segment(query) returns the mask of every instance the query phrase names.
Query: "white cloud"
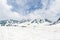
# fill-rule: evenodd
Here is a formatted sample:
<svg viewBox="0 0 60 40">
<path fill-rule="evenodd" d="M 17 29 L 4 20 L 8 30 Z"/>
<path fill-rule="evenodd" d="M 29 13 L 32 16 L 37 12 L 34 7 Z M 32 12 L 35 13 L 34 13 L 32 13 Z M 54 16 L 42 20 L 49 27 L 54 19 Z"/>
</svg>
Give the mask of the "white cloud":
<svg viewBox="0 0 60 40">
<path fill-rule="evenodd" d="M 0 19 L 11 19 L 9 18 L 16 19 L 23 19 L 21 18 L 25 19 L 29 19 L 27 18 L 31 19 L 40 18 L 38 17 L 42 18 L 46 18 L 52 21 L 52 20 L 55 21 L 60 17 L 60 15 L 59 16 L 56 14 L 60 14 L 60 2 L 59 0 L 54 0 L 56 1 L 51 0 L 50 7 L 48 4 L 49 8 L 50 9 L 45 10 L 45 9 L 34 10 L 36 11 L 32 12 L 28 15 L 24 16 L 25 15 L 20 15 L 20 14 L 16 12 L 12 12 L 10 9 L 13 7 L 8 5 L 7 6 L 7 1 L 5 0 L 0 0 Z M 48 3 L 45 2 L 44 4 L 44 0 L 42 0 L 42 2 L 46 8 L 47 6 L 46 5 Z M 18 0 L 17 0 L 17 4 L 18 2 Z M 47 0 L 47 1 L 48 1 L 49 0 Z M 46 4 L 45 4 L 45 3 L 46 3 Z"/>
<path fill-rule="evenodd" d="M 46 12 L 46 17 L 51 20 L 54 21 L 55 21 L 59 18 L 57 14 L 60 14 L 60 0 L 56 0 L 53 2 L 54 3 L 50 5 L 50 7 Z"/>
<path fill-rule="evenodd" d="M 15 13 L 10 10 L 10 8 L 13 8 L 11 6 L 7 5 L 7 1 L 5 0 L 1 0 L 0 3 L 0 19 L 9 19 L 13 18 L 14 19 L 18 17 L 19 17 L 18 13 Z"/>
<path fill-rule="evenodd" d="M 53 1 L 55 0 L 51 0 L 51 2 L 49 6 L 48 4 L 49 8 L 47 10 L 43 9 L 38 10 L 34 12 L 34 14 L 30 17 L 33 18 L 31 17 L 36 18 L 42 17 L 40 18 L 46 18 L 52 21 L 54 21 L 58 20 L 59 17 L 60 19 L 60 15 L 56 15 L 59 14 L 60 14 L 60 1 L 58 0 Z M 33 13 L 32 11 L 31 15 Z"/>
</svg>

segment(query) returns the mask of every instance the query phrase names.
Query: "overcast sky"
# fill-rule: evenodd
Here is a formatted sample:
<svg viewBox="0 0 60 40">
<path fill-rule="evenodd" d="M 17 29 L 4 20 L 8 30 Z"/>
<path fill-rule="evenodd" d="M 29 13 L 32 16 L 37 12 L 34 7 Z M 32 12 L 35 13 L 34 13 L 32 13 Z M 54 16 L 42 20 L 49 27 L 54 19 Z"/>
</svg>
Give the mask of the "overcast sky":
<svg viewBox="0 0 60 40">
<path fill-rule="evenodd" d="M 60 0 L 36 0 L 38 1 L 34 0 L 0 0 L 0 20 L 3 19 L 23 19 L 21 18 L 26 19 L 30 19 L 31 18 L 32 19 L 41 17 L 39 18 L 46 18 L 50 20 L 56 21 L 60 16 Z"/>
</svg>

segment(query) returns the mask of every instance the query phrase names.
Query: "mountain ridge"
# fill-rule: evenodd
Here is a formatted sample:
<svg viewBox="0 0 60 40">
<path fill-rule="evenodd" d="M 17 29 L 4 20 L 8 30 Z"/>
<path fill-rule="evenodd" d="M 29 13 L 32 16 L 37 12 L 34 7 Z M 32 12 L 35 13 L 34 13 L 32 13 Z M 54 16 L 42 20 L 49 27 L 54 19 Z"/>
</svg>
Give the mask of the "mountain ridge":
<svg viewBox="0 0 60 40">
<path fill-rule="evenodd" d="M 3 26 L 7 26 L 5 25 L 10 26 L 12 26 L 14 23 L 15 25 L 25 23 L 27 22 L 30 23 L 28 22 L 33 23 L 38 23 L 36 24 L 47 22 L 50 24 L 48 25 L 54 25 L 58 23 L 60 23 L 60 17 L 57 21 L 53 22 L 47 19 L 42 19 L 38 18 L 38 19 L 31 20 L 29 19 L 25 20 L 27 19 L 17 20 L 12 19 L 8 20 L 0 20 L 0 25 Z"/>
</svg>

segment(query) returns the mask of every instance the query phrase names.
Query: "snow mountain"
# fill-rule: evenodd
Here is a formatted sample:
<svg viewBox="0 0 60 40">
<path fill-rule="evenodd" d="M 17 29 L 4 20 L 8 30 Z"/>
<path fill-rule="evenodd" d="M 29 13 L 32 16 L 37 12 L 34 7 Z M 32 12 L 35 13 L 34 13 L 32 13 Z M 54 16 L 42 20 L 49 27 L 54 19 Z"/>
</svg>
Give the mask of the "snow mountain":
<svg viewBox="0 0 60 40">
<path fill-rule="evenodd" d="M 7 20 L 0 20 L 0 26 L 18 26 L 19 23 L 19 25 L 27 22 L 28 23 L 34 24 L 32 23 L 41 24 L 47 22 L 48 24 L 46 25 L 50 24 L 48 25 L 54 25 L 58 23 L 60 23 L 60 18 L 56 21 L 54 22 L 47 19 L 43 19 L 37 18 L 39 19 L 35 19 L 33 20 L 29 19 L 25 20 L 26 19 L 18 20 L 11 19 Z"/>
</svg>

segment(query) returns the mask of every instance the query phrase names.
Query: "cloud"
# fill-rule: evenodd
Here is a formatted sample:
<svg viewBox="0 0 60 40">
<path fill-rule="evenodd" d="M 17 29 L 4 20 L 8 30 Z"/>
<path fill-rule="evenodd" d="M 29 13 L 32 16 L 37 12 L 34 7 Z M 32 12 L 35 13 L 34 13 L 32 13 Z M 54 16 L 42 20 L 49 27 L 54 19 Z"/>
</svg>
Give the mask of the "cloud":
<svg viewBox="0 0 60 40">
<path fill-rule="evenodd" d="M 0 20 L 3 19 L 17 19 L 17 16 L 19 19 L 20 15 L 19 14 L 11 11 L 12 6 L 11 6 L 7 4 L 7 0 L 1 0 L 0 3 Z"/>
<path fill-rule="evenodd" d="M 14 1 L 8 0 L 7 3 L 12 6 L 12 11 L 18 12 L 19 14 L 26 15 L 33 11 L 37 9 L 42 9 L 42 5 L 41 0 L 36 0 L 38 1 L 34 0 L 27 0 L 29 1 L 25 0 L 12 0 Z"/>
<path fill-rule="evenodd" d="M 25 5 L 27 3 L 27 0 L 25 0 L 23 1 L 23 0 L 20 0 L 18 1 L 18 0 L 15 1 L 9 0 L 10 3 L 9 3 L 9 5 L 7 4 L 7 0 L 2 0 L 0 1 L 0 19 L 17 19 L 20 20 L 20 19 L 35 19 L 35 18 L 44 18 L 45 19 L 45 18 L 51 20 L 51 21 L 56 21 L 60 17 L 60 1 L 59 0 L 56 0 L 54 1 L 54 0 L 41 0 L 42 5 L 37 6 L 38 4 L 36 3 L 36 0 L 33 0 L 31 1 L 31 0 L 28 1 L 33 3 L 32 4 L 35 6 L 34 8 L 31 7 L 31 4 L 29 4 L 27 6 Z M 24 11 L 26 11 L 28 13 L 28 15 L 27 14 L 25 15 Z M 12 2 L 17 2 L 18 6 Z M 30 10 L 29 11 L 25 9 L 29 9 L 30 8 Z M 11 9 L 14 9 L 14 12 Z M 36 6 L 35 6 L 35 3 L 37 4 Z M 11 6 L 11 3 L 13 6 Z M 42 8 L 39 8 L 41 6 Z M 28 12 L 31 11 L 30 13 Z M 38 2 L 39 0 L 37 0 Z M 22 7 L 20 8 L 20 6 Z M 18 11 L 17 13 L 16 11 Z M 22 15 L 23 13 L 24 15 Z M 34 2 L 35 1 L 35 3 Z M 33 1 L 33 2 L 32 2 Z M 14 7 L 15 6 L 15 7 Z M 13 8 L 14 7 L 14 8 Z M 34 8 L 35 8 L 35 9 Z M 20 10 L 21 9 L 21 10 Z M 31 10 L 32 10 L 32 11 Z"/>
<path fill-rule="evenodd" d="M 46 16 L 44 16 L 52 21 L 56 21 L 59 17 L 60 19 L 60 15 L 59 16 L 56 14 L 60 14 L 60 4 L 60 0 L 54 0 L 56 1 L 52 0 L 55 1 L 51 3 L 49 7 L 50 7 L 45 13 Z"/>
</svg>

